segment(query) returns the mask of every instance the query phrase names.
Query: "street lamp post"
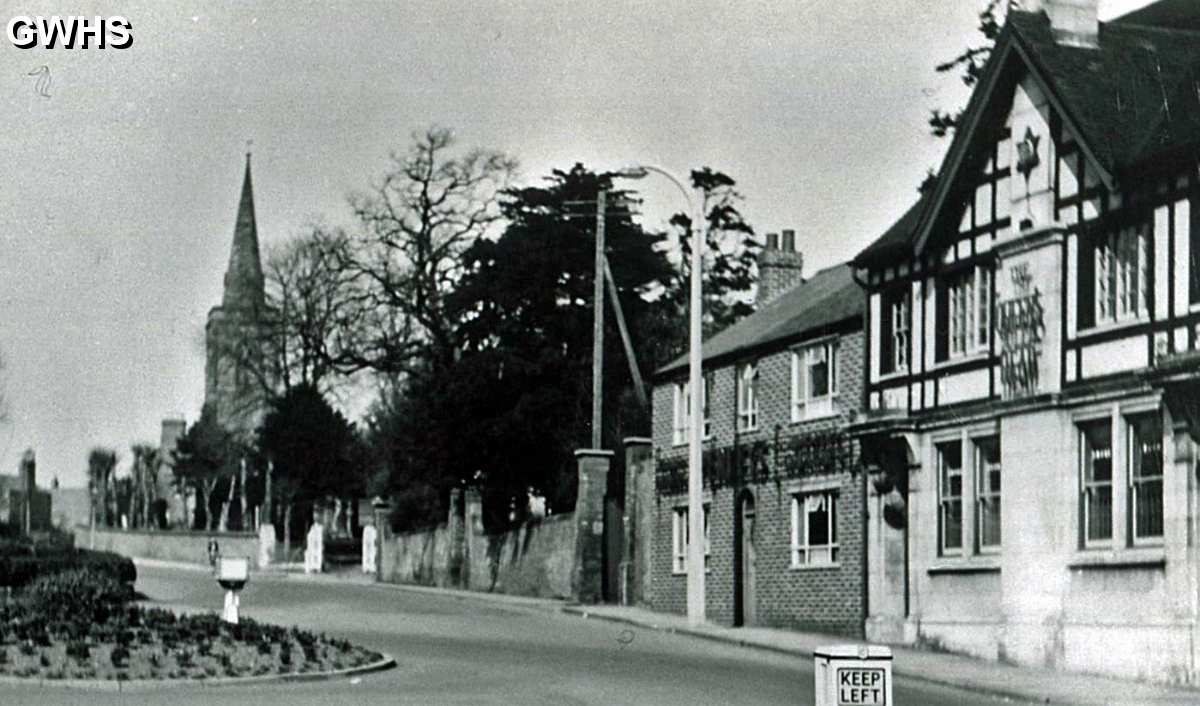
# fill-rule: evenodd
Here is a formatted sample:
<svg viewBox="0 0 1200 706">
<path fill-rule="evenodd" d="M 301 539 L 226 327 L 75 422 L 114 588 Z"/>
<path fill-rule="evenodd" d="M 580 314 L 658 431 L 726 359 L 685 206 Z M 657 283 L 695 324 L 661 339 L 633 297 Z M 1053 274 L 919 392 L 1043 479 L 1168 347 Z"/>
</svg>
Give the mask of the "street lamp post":
<svg viewBox="0 0 1200 706">
<path fill-rule="evenodd" d="M 642 164 L 622 169 L 616 172 L 617 176 L 636 179 L 644 178 L 651 171 L 668 178 L 683 194 L 692 218 L 692 245 L 690 267 L 689 332 L 689 404 L 691 412 L 689 438 L 688 485 L 687 598 L 687 617 L 691 626 L 704 623 L 706 609 L 705 590 L 704 527 L 702 465 L 701 447 L 703 432 L 702 343 L 701 339 L 702 307 L 702 250 L 707 239 L 706 220 L 703 211 L 703 198 L 697 205 L 682 181 L 669 171 L 655 166 Z"/>
</svg>

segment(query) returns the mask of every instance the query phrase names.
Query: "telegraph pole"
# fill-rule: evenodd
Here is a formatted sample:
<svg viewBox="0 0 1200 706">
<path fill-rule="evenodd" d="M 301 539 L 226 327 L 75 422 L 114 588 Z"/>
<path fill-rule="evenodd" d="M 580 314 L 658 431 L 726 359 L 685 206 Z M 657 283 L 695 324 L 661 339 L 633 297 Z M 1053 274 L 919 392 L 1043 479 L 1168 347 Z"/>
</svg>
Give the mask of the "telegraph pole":
<svg viewBox="0 0 1200 706">
<path fill-rule="evenodd" d="M 593 374 L 592 395 L 592 424 L 591 449 L 601 449 L 602 412 L 603 348 L 604 322 L 603 312 L 604 300 L 605 259 L 605 223 L 606 189 L 600 189 L 597 196 L 594 278 Z"/>
</svg>

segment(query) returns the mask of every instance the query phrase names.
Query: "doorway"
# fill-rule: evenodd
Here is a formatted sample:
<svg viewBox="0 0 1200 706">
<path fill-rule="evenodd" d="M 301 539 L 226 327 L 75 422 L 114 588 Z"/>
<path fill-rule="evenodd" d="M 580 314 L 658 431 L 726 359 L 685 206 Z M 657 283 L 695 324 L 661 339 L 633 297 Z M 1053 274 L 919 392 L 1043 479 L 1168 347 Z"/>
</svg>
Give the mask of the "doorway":
<svg viewBox="0 0 1200 706">
<path fill-rule="evenodd" d="M 735 608 L 735 626 L 752 626 L 756 624 L 756 595 L 755 586 L 756 564 L 756 514 L 754 497 L 747 489 L 740 494 L 736 510 L 735 541 L 738 548 L 737 565 L 739 569 L 736 585 Z"/>
</svg>

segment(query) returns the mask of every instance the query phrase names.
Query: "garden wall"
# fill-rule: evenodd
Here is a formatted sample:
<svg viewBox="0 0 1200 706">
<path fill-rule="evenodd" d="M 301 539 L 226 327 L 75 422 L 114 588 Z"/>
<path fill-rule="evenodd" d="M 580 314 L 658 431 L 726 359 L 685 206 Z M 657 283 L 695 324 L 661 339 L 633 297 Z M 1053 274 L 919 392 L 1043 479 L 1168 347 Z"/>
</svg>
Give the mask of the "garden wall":
<svg viewBox="0 0 1200 706">
<path fill-rule="evenodd" d="M 378 579 L 385 582 L 419 584 L 542 597 L 569 598 L 585 602 L 597 602 L 602 599 L 604 560 L 602 541 L 606 482 L 611 451 L 580 450 L 576 452 L 579 476 L 578 493 L 574 511 L 534 521 L 505 533 L 493 535 L 484 534 L 481 501 L 478 491 L 453 489 L 447 521 L 433 530 L 393 535 L 386 522 L 376 519 L 382 533 L 378 553 Z"/>
<path fill-rule="evenodd" d="M 258 541 L 255 533 L 233 532 L 205 532 L 99 529 L 95 531 L 95 549 L 115 552 L 125 557 L 183 562 L 204 565 L 208 565 L 207 543 L 210 538 L 216 538 L 222 555 L 229 556 L 247 556 L 257 565 Z M 90 532 L 87 526 L 77 526 L 75 530 L 77 547 L 89 547 Z"/>
</svg>

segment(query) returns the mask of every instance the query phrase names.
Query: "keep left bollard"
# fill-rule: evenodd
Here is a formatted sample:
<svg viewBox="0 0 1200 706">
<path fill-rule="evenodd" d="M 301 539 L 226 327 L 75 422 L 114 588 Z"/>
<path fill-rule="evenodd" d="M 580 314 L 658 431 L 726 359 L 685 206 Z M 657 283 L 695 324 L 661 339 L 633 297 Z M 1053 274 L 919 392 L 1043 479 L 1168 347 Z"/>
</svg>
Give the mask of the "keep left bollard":
<svg viewBox="0 0 1200 706">
<path fill-rule="evenodd" d="M 222 620 L 235 625 L 239 622 L 239 607 L 240 603 L 238 594 L 244 587 L 248 581 L 249 566 L 250 562 L 249 557 L 217 557 L 217 578 L 219 583 L 226 591 Z"/>
<path fill-rule="evenodd" d="M 873 645 L 838 645 L 818 648 L 814 652 L 815 667 L 814 672 L 815 706 L 893 706 L 892 683 L 892 653 L 888 647 Z"/>
</svg>

